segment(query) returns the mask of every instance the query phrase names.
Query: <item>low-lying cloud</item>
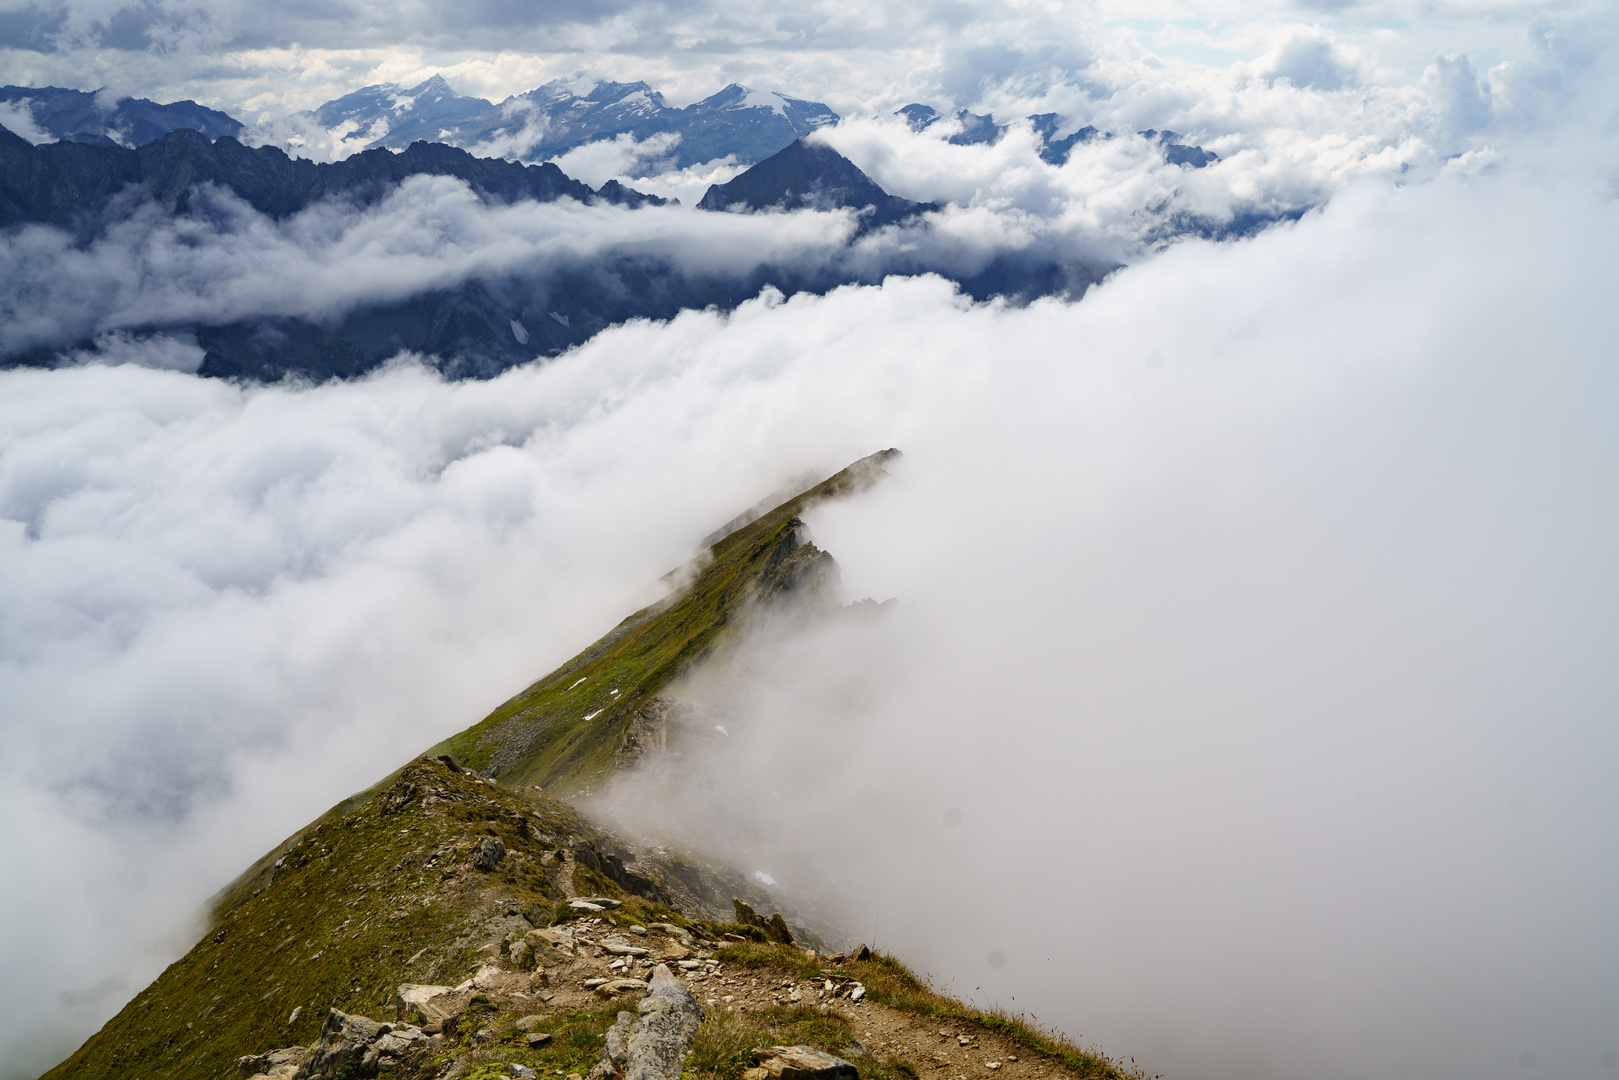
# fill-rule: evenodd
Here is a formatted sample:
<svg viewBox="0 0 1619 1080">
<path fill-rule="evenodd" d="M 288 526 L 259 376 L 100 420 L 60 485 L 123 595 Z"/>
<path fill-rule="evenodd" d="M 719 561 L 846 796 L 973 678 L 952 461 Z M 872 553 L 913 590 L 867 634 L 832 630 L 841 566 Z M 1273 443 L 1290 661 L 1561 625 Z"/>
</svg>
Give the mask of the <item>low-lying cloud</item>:
<svg viewBox="0 0 1619 1080">
<path fill-rule="evenodd" d="M 1594 95 L 1553 139 L 1403 187 L 1374 176 L 1349 184 L 1324 209 L 1240 244 L 1187 242 L 1117 274 L 1083 301 L 972 305 L 936 276 L 618 326 L 562 359 L 451 384 L 409 359 L 355 383 L 250 388 L 181 374 L 197 348 L 183 338 L 107 339 L 129 363 L 0 372 L 0 921 L 0 1076 L 28 1076 L 70 1049 L 186 944 L 187 913 L 284 835 L 556 665 L 636 606 L 711 528 L 786 480 L 895 444 L 908 453 L 895 483 L 810 519 L 855 596 L 901 597 L 900 609 L 859 633 L 787 642 L 736 700 L 737 805 L 779 833 L 753 865 L 787 891 L 839 904 L 852 935 L 879 918 L 878 940 L 971 996 L 1022 1009 L 1170 1076 L 1600 1076 L 1619 1008 L 1613 725 L 1619 457 L 1611 293 L 1619 245 L 1608 96 Z M 182 312 L 198 289 L 213 303 L 320 305 L 321 290 L 243 271 L 262 252 L 290 252 L 287 273 L 342 261 L 389 281 L 496 256 L 495 211 L 479 207 L 461 248 L 453 217 L 419 216 L 421 259 L 388 217 L 300 220 L 274 236 L 248 221 L 234 258 L 207 223 L 191 253 L 152 222 L 121 253 L 159 252 L 124 278 L 39 231 L 16 234 L 5 279 L 74 258 L 114 311 Z M 825 225 L 788 216 L 720 223 L 745 231 Z M 349 303 L 356 289 L 333 270 L 321 286 Z M 65 284 L 44 282 L 39 296 L 72 302 Z M 165 291 L 156 264 L 191 276 Z"/>
<path fill-rule="evenodd" d="M 3 457 L 6 848 L 7 953 L 6 1060 L 43 1063 L 118 1004 L 78 993 L 120 970 L 132 989 L 156 970 L 145 947 L 253 857 L 331 803 L 469 720 L 609 626 L 710 527 L 783 479 L 894 443 L 908 450 L 900 480 L 866 500 L 817 513 L 811 527 L 843 563 L 851 593 L 904 598 L 852 659 L 843 640 L 803 645 L 783 673 L 827 672 L 843 707 L 791 680 L 759 686 L 760 700 L 819 725 L 789 769 L 771 738 L 754 744 L 775 772 L 737 776 L 738 803 L 784 831 L 756 868 L 806 894 L 834 874 L 855 927 L 879 916 L 882 942 L 930 969 L 1174 1075 L 1350 1075 L 1369 1068 L 1508 1076 L 1524 1051 L 1564 1075 L 1592 1074 L 1614 998 L 1611 682 L 1615 466 L 1611 364 L 1614 203 L 1510 176 L 1412 189 L 1362 188 L 1300 223 L 1238 246 L 1187 245 L 1118 276 L 1082 303 L 974 307 L 926 277 L 624 327 L 549 365 L 451 385 L 410 364 L 349 385 L 248 389 L 130 366 L 5 373 Z M 32 1033 L 49 1022 L 65 1040 L 42 1052 Z M 767 774 L 788 815 L 755 788 Z"/>
</svg>

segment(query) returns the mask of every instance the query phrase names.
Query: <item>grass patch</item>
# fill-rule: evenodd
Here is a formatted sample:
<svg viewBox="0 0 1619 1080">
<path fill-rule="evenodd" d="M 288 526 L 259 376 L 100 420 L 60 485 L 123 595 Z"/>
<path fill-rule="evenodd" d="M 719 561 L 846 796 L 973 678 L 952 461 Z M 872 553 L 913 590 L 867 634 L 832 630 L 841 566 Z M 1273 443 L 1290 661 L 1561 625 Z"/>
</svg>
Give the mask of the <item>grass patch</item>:
<svg viewBox="0 0 1619 1080">
<path fill-rule="evenodd" d="M 753 1065 L 752 1050 L 773 1045 L 809 1045 L 835 1054 L 853 1039 L 852 1027 L 847 1019 L 839 1014 L 804 1006 L 770 1008 L 756 1013 L 716 1012 L 705 1021 L 694 1038 L 686 1069 L 696 1080 L 734 1080 Z"/>
</svg>

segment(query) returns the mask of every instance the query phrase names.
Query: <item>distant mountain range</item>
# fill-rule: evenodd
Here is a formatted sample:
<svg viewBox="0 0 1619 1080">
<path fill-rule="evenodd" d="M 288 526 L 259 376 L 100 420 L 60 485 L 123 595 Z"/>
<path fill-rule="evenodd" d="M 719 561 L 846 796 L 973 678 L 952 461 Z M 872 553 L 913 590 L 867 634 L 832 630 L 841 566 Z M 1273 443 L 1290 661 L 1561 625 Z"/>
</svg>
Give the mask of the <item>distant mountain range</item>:
<svg viewBox="0 0 1619 1080">
<path fill-rule="evenodd" d="M 201 183 L 223 187 L 271 219 L 284 219 L 327 199 L 361 208 L 380 202 L 409 177 L 427 175 L 461 179 L 486 203 L 550 202 L 560 199 L 638 208 L 665 202 L 612 180 L 595 189 L 568 176 L 555 163 L 525 164 L 511 157 L 548 158 L 587 143 L 624 136 L 657 146 L 660 168 L 730 157 L 752 167 L 707 191 L 698 208 L 710 212 L 854 210 L 858 235 L 915 219 L 918 239 L 929 235 L 924 215 L 941 207 L 893 196 L 832 148 L 804 135 L 839 118 L 823 105 L 734 85 L 683 109 L 670 108 L 644 83 L 598 83 L 583 94 L 558 81 L 497 105 L 456 93 L 438 77 L 406 90 L 376 85 L 335 100 L 311 114 L 312 121 L 368 146 L 335 163 L 315 163 L 271 146 L 249 147 L 233 135 L 243 127 L 230 117 L 187 101 L 166 105 L 74 91 L 7 88 L 0 115 L 28 130 L 19 135 L 0 127 L 0 229 L 43 223 L 67 229 L 86 246 L 148 204 L 174 215 L 211 212 L 193 201 Z M 976 299 L 1077 295 L 1111 269 L 1082 252 L 1034 247 L 964 257 L 946 244 L 916 243 L 838 248 L 808 260 L 740 253 L 723 269 L 684 269 L 678 259 L 611 246 L 594 254 L 561 255 L 540 265 L 358 308 L 325 321 L 271 314 L 129 324 L 90 312 L 77 327 L 51 326 L 8 338 L 0 366 L 54 363 L 62 351 L 88 346 L 97 326 L 114 325 L 131 334 L 177 333 L 194 337 L 205 353 L 201 374 L 252 379 L 353 377 L 405 351 L 424 355 L 453 377 L 483 377 L 578 345 L 606 327 L 636 318 L 669 318 L 686 309 L 731 308 L 769 286 L 788 294 L 880 281 L 889 274 L 941 273 Z M 949 141 L 969 145 L 997 141 L 1007 129 L 988 116 L 962 112 L 951 118 L 915 103 L 899 111 L 916 131 L 950 121 Z M 1061 137 L 1058 116 L 1030 117 L 1048 160 L 1060 164 L 1080 142 L 1112 137 L 1088 126 Z M 1195 169 L 1218 159 L 1208 151 L 1179 143 L 1173 132 L 1145 131 L 1171 162 Z M 1212 227 L 1195 220 L 1167 222 L 1172 231 L 1219 236 L 1255 230 L 1274 218 L 1255 216 Z"/>
<path fill-rule="evenodd" d="M 576 80 L 556 80 L 498 103 L 456 92 L 440 75 L 412 87 L 372 84 L 297 117 L 334 135 L 341 145 L 357 150 L 381 148 L 403 149 L 418 141 L 455 145 L 481 156 L 535 162 L 554 159 L 587 144 L 629 136 L 642 146 L 641 161 L 628 172 L 637 177 L 728 158 L 743 166 L 760 162 L 818 128 L 836 124 L 841 117 L 822 103 L 733 84 L 692 105 L 676 109 L 646 83 L 597 82 L 585 88 Z M 0 88 L 0 124 L 31 142 L 65 141 L 131 148 L 145 146 L 173 130 L 189 129 L 213 138 L 241 136 L 245 125 L 226 114 L 188 101 L 163 104 L 132 97 L 110 100 L 104 92 L 8 86 Z M 961 110 L 948 117 L 925 104 L 911 103 L 896 112 L 917 132 L 947 121 L 959 126 L 946 140 L 959 146 L 994 143 L 1008 130 L 990 115 Z M 1058 138 L 1063 123 L 1057 113 L 1028 116 L 1043 143 L 1041 157 L 1058 166 L 1077 144 L 1111 136 L 1090 125 Z M 1148 130 L 1137 133 L 1160 144 L 1169 163 L 1198 169 L 1219 160 L 1215 153 L 1181 142 L 1176 132 Z"/>
<path fill-rule="evenodd" d="M 0 86 L 0 124 L 32 142 L 62 141 L 134 148 L 145 145 L 176 129 L 196 130 L 211 139 L 239 135 L 245 125 L 228 115 L 187 100 L 164 104 L 136 97 L 112 98 L 104 92 L 89 92 L 53 87 L 36 87 Z"/>
<path fill-rule="evenodd" d="M 612 180 L 597 190 L 566 176 L 555 164 L 530 165 L 476 157 L 456 147 L 419 142 L 398 153 L 382 149 L 363 152 L 336 163 L 317 163 L 290 157 L 278 147 L 247 147 L 228 135 L 212 142 L 199 133 L 182 127 L 138 149 L 67 142 L 37 146 L 0 128 L 0 228 L 32 221 L 91 229 L 113 199 L 131 188 L 141 189 L 171 213 L 184 212 L 194 184 L 210 182 L 230 189 L 260 212 L 281 219 L 325 198 L 341 198 L 360 207 L 379 200 L 406 178 L 417 175 L 451 176 L 463 180 L 481 196 L 509 203 L 522 200 L 549 201 L 563 197 L 628 206 L 662 205 L 666 200 L 634 191 Z"/>
<path fill-rule="evenodd" d="M 1085 126 L 1066 136 L 1056 136 L 1063 124 L 1058 113 L 1044 113 L 1027 117 L 1042 140 L 1041 158 L 1054 165 L 1064 164 L 1074 146 L 1099 137 L 1105 139 L 1114 137 L 1092 126 Z M 1150 129 L 1136 133 L 1160 145 L 1168 163 L 1195 168 L 1202 168 L 1219 160 L 1218 155 L 1199 147 L 1181 143 L 1179 134 L 1169 130 L 1159 131 Z M 946 141 L 956 145 L 972 145 L 996 142 L 1005 133 L 1008 125 L 997 125 L 991 115 L 971 113 L 964 108 L 949 118 L 960 125 L 960 130 L 950 135 Z M 904 117 L 913 131 L 921 131 L 948 119 L 929 106 L 913 103 L 896 111 L 895 115 Z"/>
<path fill-rule="evenodd" d="M 496 279 L 473 278 L 454 286 L 359 308 L 326 322 L 272 314 L 125 327 L 136 335 L 160 332 L 190 334 L 205 351 L 201 374 L 271 380 L 292 372 L 318 379 L 362 375 L 404 350 L 427 356 L 453 377 L 483 377 L 581 343 L 608 326 L 636 318 L 669 318 L 686 309 L 731 308 L 769 286 L 790 294 L 931 271 L 953 278 L 974 298 L 1076 294 L 1113 267 L 1086 262 L 1084 256 L 1006 256 L 967 271 L 954 270 L 902 246 L 889 256 L 821 259 L 796 267 L 743 260 L 734 271 L 684 272 L 664 258 L 612 253 L 556 261 Z M 416 142 L 401 152 L 375 148 L 330 165 L 290 158 L 277 147 L 250 148 L 227 136 L 213 142 L 191 130 L 177 130 L 138 150 L 69 143 L 39 146 L 0 130 L 0 227 L 38 222 L 67 227 L 87 244 L 149 199 L 171 215 L 188 213 L 199 182 L 225 187 L 270 218 L 284 218 L 327 198 L 362 206 L 378 202 L 408 176 L 431 175 L 460 178 L 486 200 L 547 202 L 563 198 L 635 208 L 663 203 L 612 181 L 595 190 L 564 175 L 554 164 L 532 165 L 482 158 L 443 144 Z M 857 210 L 862 232 L 939 208 L 892 196 L 831 147 L 798 140 L 726 184 L 713 186 L 699 205 L 704 210 L 739 212 L 804 208 Z M 63 329 L 52 340 L 14 345 L 0 366 L 50 365 L 63 350 L 88 345 L 94 331 Z"/>
<path fill-rule="evenodd" d="M 656 155 L 662 165 L 679 168 L 732 156 L 740 164 L 756 163 L 813 130 L 836 123 L 841 118 L 824 104 L 731 84 L 710 97 L 683 108 L 672 108 L 646 83 L 599 82 L 581 94 L 573 81 L 557 80 L 497 104 L 456 93 L 440 75 L 411 88 L 387 84 L 366 87 L 324 105 L 305 116 L 354 145 L 402 147 L 420 138 L 468 147 L 498 147 L 506 155 L 534 161 L 554 158 L 585 144 L 629 134 L 639 142 L 670 135 L 667 151 Z"/>
</svg>

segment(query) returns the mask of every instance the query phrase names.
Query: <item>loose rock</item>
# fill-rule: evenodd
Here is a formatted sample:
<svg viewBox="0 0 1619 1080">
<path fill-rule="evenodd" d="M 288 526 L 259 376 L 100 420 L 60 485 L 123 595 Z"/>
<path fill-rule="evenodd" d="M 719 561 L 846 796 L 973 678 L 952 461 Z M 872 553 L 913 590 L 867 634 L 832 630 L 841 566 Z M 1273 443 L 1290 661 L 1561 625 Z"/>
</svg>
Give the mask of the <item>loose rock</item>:
<svg viewBox="0 0 1619 1080">
<path fill-rule="evenodd" d="M 631 978 L 619 978 L 606 981 L 593 988 L 596 993 L 605 997 L 609 997 L 632 991 L 645 992 L 650 984 L 642 980 Z"/>
<path fill-rule="evenodd" d="M 811 1047 L 799 1046 L 777 1046 L 753 1051 L 755 1059 L 771 1080 L 859 1080 L 858 1070 L 852 1063 Z"/>
<path fill-rule="evenodd" d="M 473 867 L 481 871 L 492 871 L 505 858 L 506 852 L 504 843 L 499 838 L 487 837 L 480 842 L 473 858 Z"/>
</svg>

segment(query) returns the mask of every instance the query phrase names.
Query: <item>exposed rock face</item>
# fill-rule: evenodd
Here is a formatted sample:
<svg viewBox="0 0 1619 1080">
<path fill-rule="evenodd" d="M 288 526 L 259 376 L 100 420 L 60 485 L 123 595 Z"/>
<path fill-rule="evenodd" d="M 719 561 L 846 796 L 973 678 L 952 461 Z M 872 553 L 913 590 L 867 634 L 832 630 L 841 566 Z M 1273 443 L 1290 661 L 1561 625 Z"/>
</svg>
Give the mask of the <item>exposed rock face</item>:
<svg viewBox="0 0 1619 1080">
<path fill-rule="evenodd" d="M 297 1076 L 297 1080 L 337 1080 L 341 1078 L 373 1076 L 382 1068 L 391 1068 L 402 1054 L 414 1044 L 425 1040 L 424 1034 L 414 1027 L 381 1023 L 362 1016 L 346 1014 L 334 1008 L 329 1012 L 319 1041 Z"/>
<path fill-rule="evenodd" d="M 486 838 L 481 841 L 477 851 L 473 858 L 473 864 L 476 869 L 487 872 L 493 870 L 506 857 L 506 849 L 504 843 L 497 838 Z"/>
<path fill-rule="evenodd" d="M 647 994 L 640 1003 L 637 1016 L 628 1012 L 619 1013 L 617 1021 L 607 1033 L 602 1059 L 591 1071 L 589 1080 L 678 1080 L 692 1039 L 704 1018 L 703 1011 L 690 991 L 661 963 L 654 971 Z"/>
<path fill-rule="evenodd" d="M 441 1025 L 454 1014 L 433 1003 L 434 999 L 452 992 L 452 987 L 424 984 L 404 984 L 398 987 L 395 1000 L 398 1018 L 407 1021 L 416 1015 L 421 1015 L 424 1023 Z"/>
<path fill-rule="evenodd" d="M 732 897 L 735 911 L 735 921 L 747 925 L 751 925 L 763 930 L 768 940 L 790 945 L 794 943 L 793 938 L 782 916 L 777 912 L 767 919 L 755 912 L 749 904 L 739 898 Z"/>
<path fill-rule="evenodd" d="M 237 1065 L 240 1072 L 252 1075 L 252 1080 L 361 1080 L 394 1069 L 406 1053 L 427 1043 L 424 1033 L 409 1025 L 382 1023 L 363 1016 L 347 1014 L 334 1008 L 329 1011 L 318 1042 L 310 1047 L 288 1048 L 239 1059 Z"/>
</svg>

